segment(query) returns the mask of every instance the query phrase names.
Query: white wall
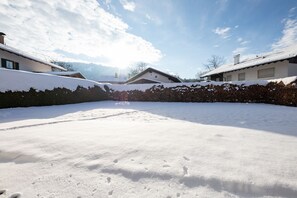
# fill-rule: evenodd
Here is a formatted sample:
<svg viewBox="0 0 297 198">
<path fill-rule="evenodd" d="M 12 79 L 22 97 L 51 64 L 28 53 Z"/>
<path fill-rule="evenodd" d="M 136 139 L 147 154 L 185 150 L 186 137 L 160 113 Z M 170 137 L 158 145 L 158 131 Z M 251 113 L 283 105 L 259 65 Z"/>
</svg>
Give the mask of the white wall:
<svg viewBox="0 0 297 198">
<path fill-rule="evenodd" d="M 166 77 L 158 73 L 154 72 L 146 72 L 145 74 L 134 80 L 135 81 L 136 81 L 140 79 L 149 79 L 153 81 L 163 82 L 166 83 L 170 83 L 174 81 L 170 80 Z"/>
<path fill-rule="evenodd" d="M 0 51 L 0 59 L 3 58 L 6 59 L 19 63 L 19 69 L 21 70 L 37 72 L 47 72 L 52 71 L 52 67 L 49 66 L 35 61 L 30 60 L 20 56 L 16 55 L 15 54 L 4 51 L 1 48 Z M 0 64 L 1 64 L 1 60 L 0 60 Z M 1 66 L 2 68 L 2 65 Z"/>
<path fill-rule="evenodd" d="M 289 63 L 287 60 L 285 61 L 275 63 L 267 64 L 251 68 L 240 70 L 232 72 L 224 73 L 224 82 L 228 75 L 232 75 L 232 81 L 238 81 L 238 74 L 241 73 L 245 73 L 245 80 L 258 80 L 258 70 L 262 69 L 275 68 L 275 75 L 274 77 L 266 78 L 259 78 L 264 80 L 269 79 L 273 79 L 282 78 L 290 76 L 295 76 L 293 75 L 289 75 L 288 69 L 289 65 Z M 293 69 L 291 73 L 294 73 L 294 71 L 296 76 L 297 74 L 297 67 Z"/>
</svg>

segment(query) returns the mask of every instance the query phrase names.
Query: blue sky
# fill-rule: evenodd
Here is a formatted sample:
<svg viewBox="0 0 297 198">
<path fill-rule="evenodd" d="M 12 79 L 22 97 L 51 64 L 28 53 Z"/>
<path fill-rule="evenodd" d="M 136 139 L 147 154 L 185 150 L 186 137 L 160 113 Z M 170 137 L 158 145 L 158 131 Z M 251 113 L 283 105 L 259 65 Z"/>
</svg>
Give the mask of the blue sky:
<svg viewBox="0 0 297 198">
<path fill-rule="evenodd" d="M 231 61 L 234 54 L 239 53 L 244 57 L 275 50 L 297 44 L 297 0 L 291 0 L 96 0 L 54 0 L 50 1 L 42 0 L 29 1 L 3 0 L 0 4 L 0 31 L 7 33 L 7 44 L 18 48 L 43 59 L 86 62 L 112 66 L 127 67 L 141 61 L 149 63 L 158 69 L 176 74 L 184 78 L 194 77 L 197 72 L 203 70 L 203 65 L 211 55 L 217 55 L 225 57 L 227 61 Z"/>
<path fill-rule="evenodd" d="M 210 0 L 163 0 L 165 1 L 153 0 L 147 1 L 135 0 L 135 7 L 133 11 L 124 9 L 120 2 L 111 3 L 113 7 L 104 7 L 109 11 L 122 17 L 124 21 L 128 23 L 130 27 L 129 31 L 150 41 L 155 47 L 161 51 L 163 56 L 157 65 L 162 69 L 171 71 L 185 77 L 194 77 L 193 73 L 201 68 L 201 67 L 207 60 L 213 54 L 225 57 L 228 62 L 232 59 L 233 54 L 238 53 L 245 55 L 261 53 L 273 50 L 271 46 L 282 38 L 286 20 L 291 19 L 296 20 L 297 6 L 297 1 L 291 0 Z M 106 6 L 105 1 L 101 1 L 101 4 Z"/>
</svg>

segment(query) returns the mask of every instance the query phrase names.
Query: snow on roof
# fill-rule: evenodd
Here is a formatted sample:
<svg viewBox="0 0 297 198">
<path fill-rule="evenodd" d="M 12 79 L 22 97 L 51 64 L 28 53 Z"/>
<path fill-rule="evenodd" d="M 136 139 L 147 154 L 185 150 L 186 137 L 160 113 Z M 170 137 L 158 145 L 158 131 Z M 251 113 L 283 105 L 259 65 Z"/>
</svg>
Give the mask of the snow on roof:
<svg viewBox="0 0 297 198">
<path fill-rule="evenodd" d="M 10 53 L 13 53 L 14 54 L 22 57 L 25 58 L 41 63 L 49 66 L 52 67 L 65 71 L 66 71 L 66 69 L 60 66 L 50 63 L 44 61 L 40 59 L 36 58 L 21 51 L 12 47 L 2 44 L 0 44 L 0 49 L 1 49 Z"/>
<path fill-rule="evenodd" d="M 234 63 L 230 64 L 226 64 L 219 67 L 201 76 L 204 77 L 211 76 L 211 75 L 229 72 L 247 68 L 275 62 L 280 61 L 286 60 L 297 56 L 297 44 L 296 46 L 278 51 L 276 51 L 268 53 L 262 55 L 258 55 L 254 58 L 249 58 L 242 61 L 238 64 L 233 65 L 235 64 Z"/>
<path fill-rule="evenodd" d="M 44 73 L 36 73 L 25 71 L 0 68 L 0 92 L 11 91 L 27 91 L 34 87 L 37 91 L 52 90 L 55 88 L 65 88 L 69 89 L 73 91 L 79 86 L 86 88 L 97 86 L 101 87 L 104 91 L 104 84 L 89 80 L 77 78 L 72 78 Z"/>
<path fill-rule="evenodd" d="M 60 72 L 54 71 L 50 72 L 47 72 L 45 73 L 50 74 L 62 76 L 75 77 L 79 78 L 86 79 L 86 77 L 82 75 L 79 71 L 62 71 Z"/>
<path fill-rule="evenodd" d="M 174 82 L 180 82 L 182 81 L 178 78 L 169 74 L 163 72 L 151 67 L 149 67 L 143 71 L 135 76 L 127 80 L 126 83 L 130 83 L 134 81 L 141 76 L 146 73 L 152 71 L 160 74 L 167 77 Z"/>
<path fill-rule="evenodd" d="M 76 71 L 65 71 L 59 72 L 54 71 L 50 72 L 45 72 L 48 74 L 63 75 L 71 75 L 80 74 L 80 72 Z"/>
<path fill-rule="evenodd" d="M 113 82 L 124 83 L 126 81 L 126 77 L 124 76 L 114 77 L 116 76 L 101 75 L 102 76 L 98 76 L 98 79 L 97 77 L 96 81 L 101 82 Z"/>
</svg>

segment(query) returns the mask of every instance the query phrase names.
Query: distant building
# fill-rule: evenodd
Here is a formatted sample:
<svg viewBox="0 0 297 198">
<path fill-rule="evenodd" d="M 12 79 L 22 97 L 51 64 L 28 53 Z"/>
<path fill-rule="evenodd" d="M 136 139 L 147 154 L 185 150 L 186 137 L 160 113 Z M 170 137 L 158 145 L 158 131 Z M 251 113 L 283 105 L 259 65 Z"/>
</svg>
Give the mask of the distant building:
<svg viewBox="0 0 297 198">
<path fill-rule="evenodd" d="M 117 84 L 125 84 L 126 80 L 126 76 L 117 75 L 119 74 L 117 73 L 116 72 L 114 76 L 104 75 L 98 76 L 98 79 L 96 81 L 100 83 L 104 83 Z"/>
<path fill-rule="evenodd" d="M 162 72 L 153 68 L 150 67 L 148 68 L 142 72 L 131 78 L 126 81 L 126 84 L 139 84 L 156 83 L 178 83 L 182 81 L 178 78 L 169 74 Z"/>
<path fill-rule="evenodd" d="M 49 63 L 41 60 L 25 53 L 9 46 L 5 45 L 4 39 L 5 35 L 4 33 L 0 32 L 0 55 L 1 63 L 0 63 L 2 68 L 18 70 L 21 70 L 33 72 L 38 72 L 47 73 L 64 76 L 72 77 L 85 78 L 79 73 L 81 72 L 69 72 L 64 68 L 55 64 Z"/>
<path fill-rule="evenodd" d="M 297 76 L 297 51 L 296 47 L 294 48 L 289 48 L 282 51 L 275 52 L 271 52 L 266 54 L 257 56 L 253 58 L 246 59 L 242 61 L 240 59 L 240 54 L 234 56 L 234 64 L 229 64 L 223 65 L 201 76 L 206 77 L 210 80 L 217 81 L 233 81 L 256 80 L 263 79 L 265 80 L 281 78 L 292 76 Z"/>
</svg>

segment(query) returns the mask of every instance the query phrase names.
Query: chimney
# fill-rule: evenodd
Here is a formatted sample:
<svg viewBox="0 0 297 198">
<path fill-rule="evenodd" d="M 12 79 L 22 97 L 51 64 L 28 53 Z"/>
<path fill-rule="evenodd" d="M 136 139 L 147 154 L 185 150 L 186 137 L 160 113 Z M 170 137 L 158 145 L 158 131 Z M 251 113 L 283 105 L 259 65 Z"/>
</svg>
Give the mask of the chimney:
<svg viewBox="0 0 297 198">
<path fill-rule="evenodd" d="M 4 36 L 5 36 L 7 35 L 2 32 L 0 32 L 0 43 L 3 44 L 4 44 Z"/>
<path fill-rule="evenodd" d="M 234 65 L 241 63 L 240 62 L 240 54 L 238 54 L 234 56 Z"/>
</svg>

